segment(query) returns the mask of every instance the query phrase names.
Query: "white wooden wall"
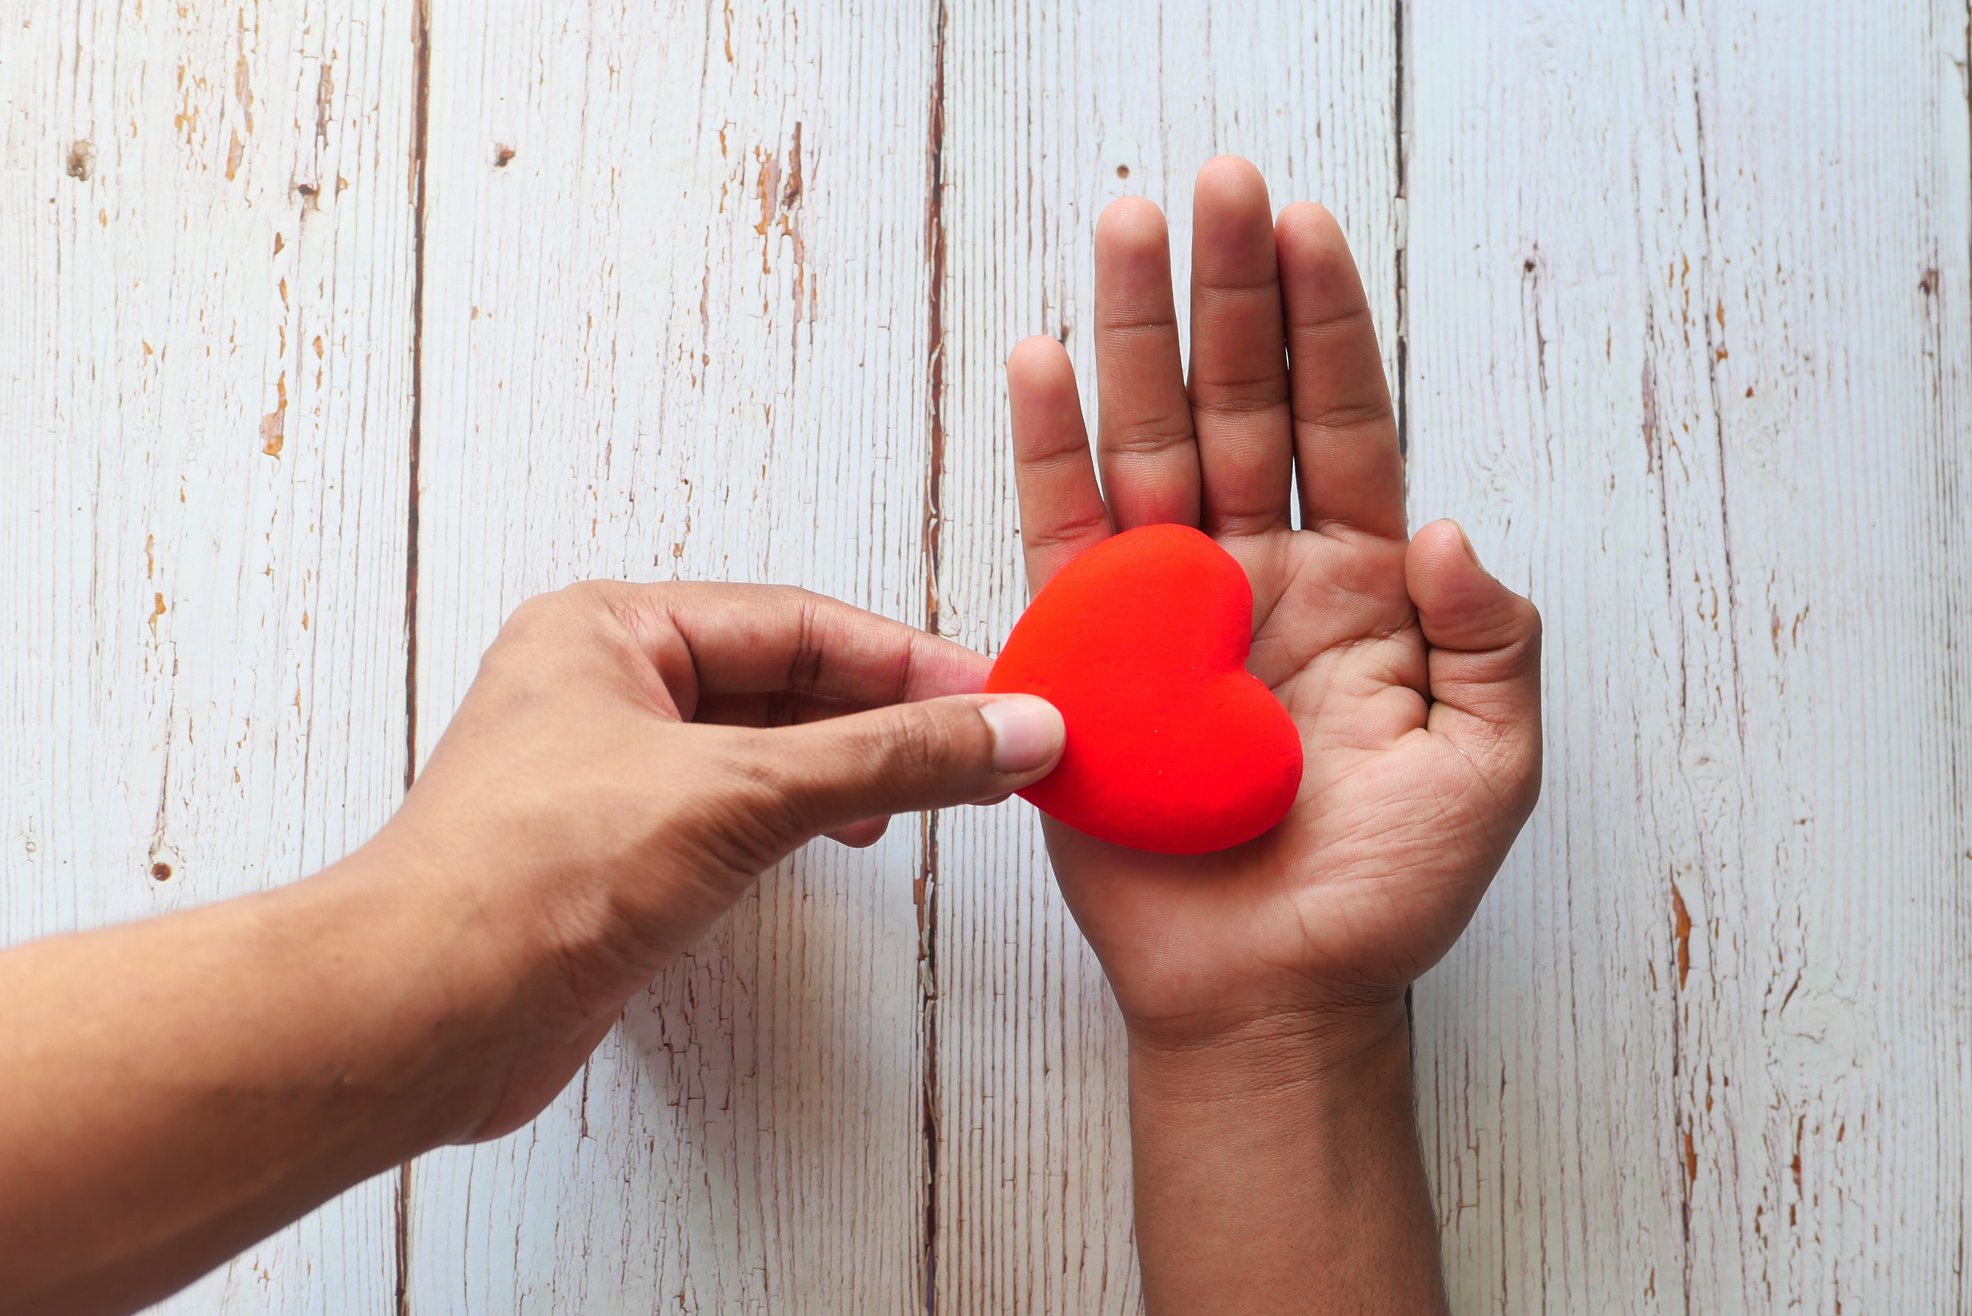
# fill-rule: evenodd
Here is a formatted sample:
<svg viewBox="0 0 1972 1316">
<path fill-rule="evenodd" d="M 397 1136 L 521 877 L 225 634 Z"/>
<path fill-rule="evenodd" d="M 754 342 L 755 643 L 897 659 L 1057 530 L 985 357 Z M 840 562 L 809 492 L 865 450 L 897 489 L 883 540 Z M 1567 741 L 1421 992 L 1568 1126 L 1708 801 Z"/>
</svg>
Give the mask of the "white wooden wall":
<svg viewBox="0 0 1972 1316">
<path fill-rule="evenodd" d="M 0 943 L 261 889 L 311 871 L 376 828 L 437 736 L 502 616 L 526 594 L 589 575 L 798 581 L 991 649 L 1022 606 L 1000 361 L 1021 334 L 1056 332 L 1087 369 L 1091 227 L 1104 201 L 1137 192 L 1169 204 L 1182 245 L 1192 171 L 1218 150 L 1255 157 L 1277 194 L 1329 202 L 1355 238 L 1404 415 L 1415 517 L 1459 516 L 1495 570 L 1539 599 L 1549 622 L 1545 802 L 1463 943 L 1416 991 L 1421 1119 L 1458 1311 L 1972 1311 L 1972 119 L 1964 0 L 1248 0 L 1247 4 L 835 3 L 466 4 L 463 0 L 9 0 L 0 7 L 0 727 Z M 636 1001 L 579 1081 L 530 1129 L 498 1144 L 437 1154 L 353 1192 L 166 1304 L 182 1313 L 1133 1312 L 1120 1036 L 1099 977 L 1053 891 L 1027 810 L 944 813 L 859 855 L 819 846 L 770 875 L 715 936 Z"/>
</svg>

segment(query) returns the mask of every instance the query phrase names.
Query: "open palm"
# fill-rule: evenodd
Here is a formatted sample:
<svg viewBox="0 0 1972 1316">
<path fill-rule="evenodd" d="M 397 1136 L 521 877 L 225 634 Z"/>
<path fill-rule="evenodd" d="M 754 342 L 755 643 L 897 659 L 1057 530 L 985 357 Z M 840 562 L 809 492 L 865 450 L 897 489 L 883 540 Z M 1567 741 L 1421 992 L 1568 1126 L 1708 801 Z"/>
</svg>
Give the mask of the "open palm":
<svg viewBox="0 0 1972 1316">
<path fill-rule="evenodd" d="M 1151 203 L 1133 197 L 1111 205 L 1096 230 L 1099 488 L 1070 362 L 1054 339 L 1027 339 L 1008 360 L 1019 493 L 1029 582 L 1036 591 L 1074 556 L 1113 532 L 1160 521 L 1200 526 L 1241 562 L 1254 590 L 1254 627 L 1249 669 L 1273 690 L 1301 730 L 1306 768 L 1297 800 L 1284 822 L 1262 838 L 1219 854 L 1170 858 L 1111 845 L 1049 821 L 1048 844 L 1064 894 L 1134 1027 L 1186 1035 L 1293 1008 L 1383 1004 L 1444 954 L 1466 923 L 1536 798 L 1539 766 L 1538 613 L 1480 569 L 1457 525 L 1442 521 L 1408 537 L 1397 432 L 1362 285 L 1341 232 L 1326 209 L 1298 203 L 1273 220 L 1263 179 L 1247 161 L 1221 157 L 1202 169 L 1195 192 L 1190 379 L 1181 363 L 1164 218 Z"/>
</svg>

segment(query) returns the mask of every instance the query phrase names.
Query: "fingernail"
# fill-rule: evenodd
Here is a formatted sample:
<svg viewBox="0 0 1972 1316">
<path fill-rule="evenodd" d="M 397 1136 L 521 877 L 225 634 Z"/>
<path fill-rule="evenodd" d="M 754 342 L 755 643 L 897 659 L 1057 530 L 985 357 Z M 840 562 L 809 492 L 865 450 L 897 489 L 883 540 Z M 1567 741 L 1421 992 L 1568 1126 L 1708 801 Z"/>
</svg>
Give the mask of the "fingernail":
<svg viewBox="0 0 1972 1316">
<path fill-rule="evenodd" d="M 1484 570 L 1479 560 L 1475 549 L 1469 536 L 1460 522 L 1454 519 L 1447 518 L 1458 532 L 1469 560 L 1476 566 Z"/>
<path fill-rule="evenodd" d="M 980 715 L 989 728 L 993 743 L 993 767 L 1000 772 L 1012 774 L 1027 773 L 1046 766 L 1059 756 L 1065 739 L 1065 727 L 1059 712 L 1045 700 L 1030 695 L 1009 695 L 981 705 Z"/>
</svg>

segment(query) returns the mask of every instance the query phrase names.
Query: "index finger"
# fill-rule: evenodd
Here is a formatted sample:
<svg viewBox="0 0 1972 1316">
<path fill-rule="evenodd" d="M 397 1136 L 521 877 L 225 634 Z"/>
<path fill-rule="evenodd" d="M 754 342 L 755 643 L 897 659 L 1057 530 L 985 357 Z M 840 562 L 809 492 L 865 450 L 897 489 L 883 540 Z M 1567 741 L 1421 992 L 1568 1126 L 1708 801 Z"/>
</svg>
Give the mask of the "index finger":
<svg viewBox="0 0 1972 1316">
<path fill-rule="evenodd" d="M 1043 335 L 1023 340 L 1008 358 L 1007 367 L 1021 540 L 1031 591 L 1038 592 L 1068 562 L 1112 533 L 1112 519 L 1098 486 L 1071 363 L 1060 343 Z"/>
<path fill-rule="evenodd" d="M 1286 310 L 1295 452 L 1305 528 L 1322 529 L 1340 524 L 1395 540 L 1405 537 L 1404 476 L 1396 423 L 1365 291 L 1357 267 L 1338 223 L 1325 207 L 1299 202 L 1283 211 L 1277 223 L 1280 276 Z"/>
<path fill-rule="evenodd" d="M 979 691 L 990 668 L 990 660 L 960 645 L 826 596 L 795 587 L 681 582 L 625 587 L 611 605 L 631 626 L 669 684 L 680 677 L 689 681 L 697 697 L 794 691 L 871 707 Z M 678 637 L 676 646 L 662 642 L 667 629 Z"/>
</svg>

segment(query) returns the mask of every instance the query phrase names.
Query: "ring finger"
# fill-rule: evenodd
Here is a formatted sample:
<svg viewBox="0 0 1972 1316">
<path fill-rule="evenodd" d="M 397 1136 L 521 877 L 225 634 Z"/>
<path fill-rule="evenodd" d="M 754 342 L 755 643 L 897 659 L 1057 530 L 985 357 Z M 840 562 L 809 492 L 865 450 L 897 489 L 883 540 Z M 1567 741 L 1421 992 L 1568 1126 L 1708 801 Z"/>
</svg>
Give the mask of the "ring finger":
<svg viewBox="0 0 1972 1316">
<path fill-rule="evenodd" d="M 1166 521 L 1197 525 L 1200 514 L 1200 461 L 1185 384 L 1172 288 L 1168 234 L 1163 216 L 1154 204 L 1141 198 L 1124 198 L 1108 206 L 1098 223 L 1096 237 L 1096 345 L 1099 412 L 1098 451 L 1103 487 L 1117 530 Z"/>
</svg>

